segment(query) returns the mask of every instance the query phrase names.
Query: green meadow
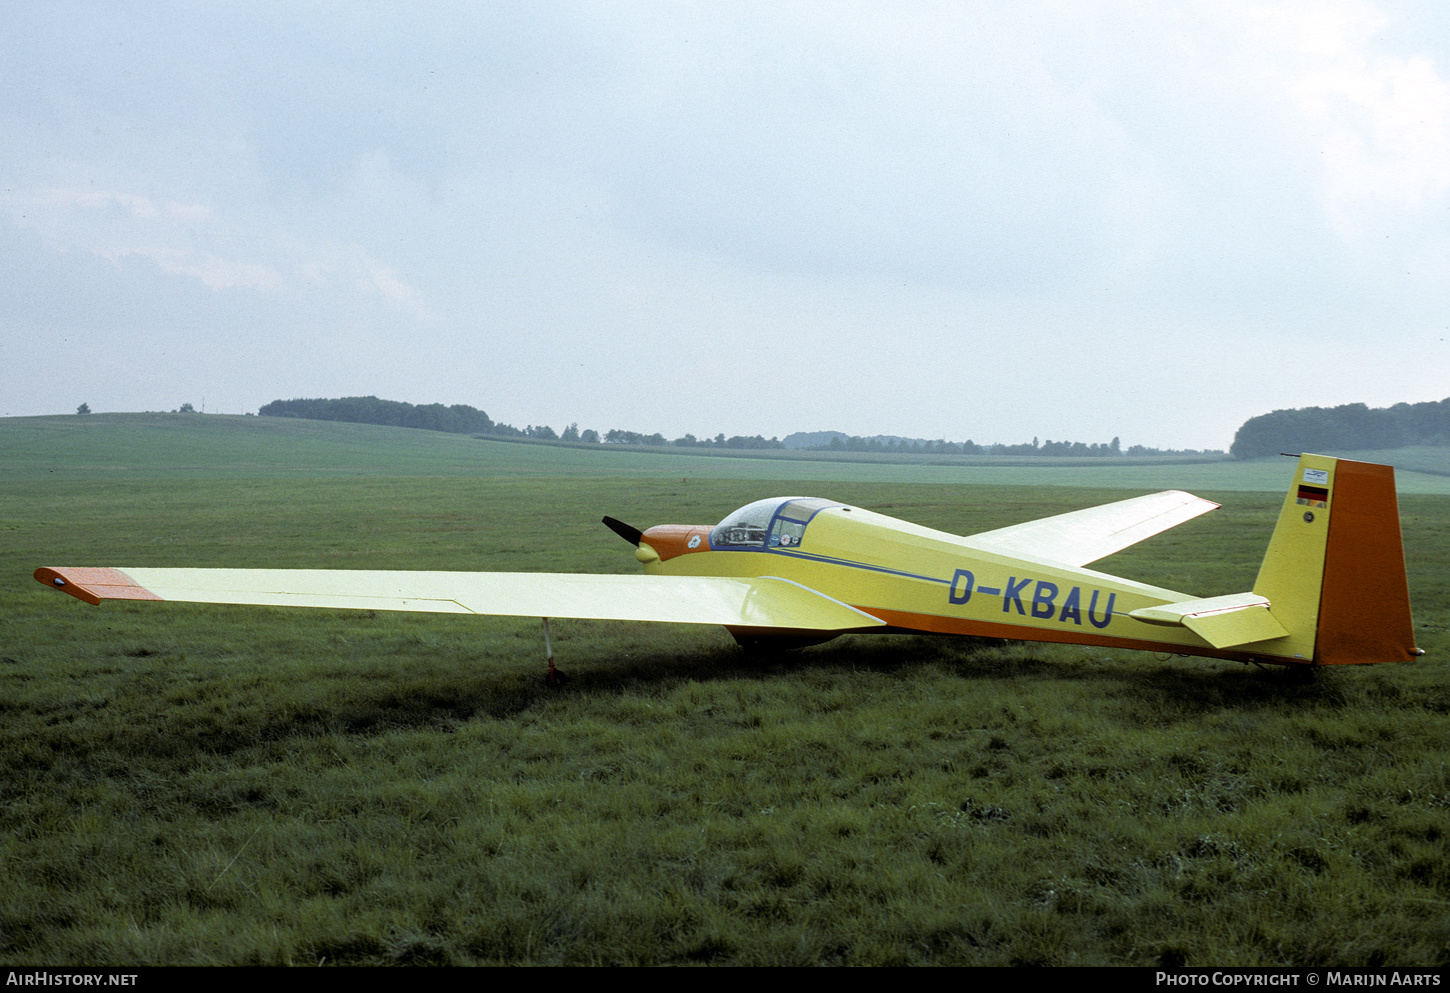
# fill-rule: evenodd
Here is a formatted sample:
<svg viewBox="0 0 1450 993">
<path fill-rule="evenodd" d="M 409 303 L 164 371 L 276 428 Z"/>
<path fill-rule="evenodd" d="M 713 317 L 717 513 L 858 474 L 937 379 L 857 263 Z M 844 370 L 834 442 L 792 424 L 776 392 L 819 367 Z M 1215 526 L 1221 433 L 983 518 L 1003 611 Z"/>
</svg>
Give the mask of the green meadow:
<svg viewBox="0 0 1450 993">
<path fill-rule="evenodd" d="M 40 564 L 634 572 L 631 550 L 598 522 L 606 513 L 638 525 L 711 522 L 757 497 L 788 492 L 830 496 L 951 532 L 968 533 L 1162 488 L 1188 488 L 1224 507 L 1093 566 L 1206 597 L 1250 588 L 1293 464 L 1288 460 L 1075 466 L 735 458 L 513 444 L 369 426 L 201 414 L 0 419 L 0 960 L 8 964 L 419 964 L 1442 965 L 1450 961 L 1450 774 L 1443 749 L 1450 727 L 1450 484 L 1439 449 L 1410 450 L 1398 481 L 1420 661 L 1297 674 L 1218 661 L 1079 647 L 902 636 L 850 636 L 801 652 L 747 657 L 719 628 L 553 620 L 550 628 L 566 687 L 546 689 L 540 623 L 516 619 L 141 603 L 90 606 L 33 582 Z"/>
<path fill-rule="evenodd" d="M 1283 491 L 1291 463 L 1283 459 L 1233 461 L 1202 456 L 1101 459 L 766 451 L 701 454 L 683 450 L 515 442 L 360 424 L 225 415 L 95 414 L 91 415 L 0 419 L 0 480 L 104 481 L 138 478 L 227 480 L 300 476 L 317 480 L 363 476 L 563 476 L 768 481 L 821 485 L 866 482 L 1090 487 L 1094 488 Z M 1401 493 L 1450 494 L 1450 448 L 1413 448 L 1367 454 L 1367 460 L 1395 463 Z M 1358 457 L 1360 453 L 1333 451 L 1320 454 Z"/>
</svg>

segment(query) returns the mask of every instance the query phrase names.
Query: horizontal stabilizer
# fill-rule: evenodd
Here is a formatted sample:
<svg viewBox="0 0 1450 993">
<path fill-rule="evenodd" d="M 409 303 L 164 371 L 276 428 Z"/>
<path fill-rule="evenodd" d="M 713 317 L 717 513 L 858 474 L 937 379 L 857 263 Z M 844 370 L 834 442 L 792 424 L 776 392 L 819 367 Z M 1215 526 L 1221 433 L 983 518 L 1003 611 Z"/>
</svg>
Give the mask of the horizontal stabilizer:
<svg viewBox="0 0 1450 993">
<path fill-rule="evenodd" d="M 262 605 L 627 620 L 832 631 L 878 627 L 884 621 L 792 581 L 775 577 L 740 579 L 726 577 L 282 569 L 273 570 L 66 567 L 38 569 L 35 579 L 96 605 L 102 600 L 154 600 Z"/>
<path fill-rule="evenodd" d="M 1050 561 L 1080 567 L 1104 557 L 1217 508 L 1217 504 L 1175 489 L 1050 517 L 970 536 L 964 540 L 971 547 L 991 552 Z"/>
<path fill-rule="evenodd" d="M 1242 593 L 1216 597 L 1197 599 L 1132 610 L 1130 617 L 1151 623 L 1187 627 L 1216 648 L 1226 648 L 1284 637 L 1289 633 L 1271 614 L 1269 600 L 1254 593 Z"/>
</svg>

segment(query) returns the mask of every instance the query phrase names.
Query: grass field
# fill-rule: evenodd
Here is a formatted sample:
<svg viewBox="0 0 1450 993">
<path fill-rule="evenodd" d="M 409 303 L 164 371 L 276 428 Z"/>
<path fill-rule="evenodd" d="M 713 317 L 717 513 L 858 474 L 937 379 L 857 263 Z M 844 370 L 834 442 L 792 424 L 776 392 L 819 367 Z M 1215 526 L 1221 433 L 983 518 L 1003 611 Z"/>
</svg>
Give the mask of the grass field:
<svg viewBox="0 0 1450 993">
<path fill-rule="evenodd" d="M 1443 750 L 1450 724 L 1450 498 L 1405 492 L 1401 508 L 1422 661 L 1325 672 L 1310 683 L 1230 663 L 1077 647 L 860 636 L 753 663 L 719 629 L 565 621 L 551 625 L 567 688 L 545 690 L 538 622 L 448 616 L 111 603 L 97 609 L 40 587 L 29 573 L 44 564 L 634 571 L 627 547 L 597 523 L 604 512 L 638 524 L 713 521 L 745 501 L 783 490 L 814 491 L 948 531 L 974 531 L 1142 492 L 1136 478 L 1074 476 L 1113 488 L 1001 481 L 967 485 L 836 464 L 828 478 L 802 462 L 795 478 L 648 470 L 656 456 L 584 452 L 337 425 L 161 416 L 158 427 L 59 438 L 43 423 L 22 443 L 0 425 L 0 960 L 8 964 L 238 963 L 1443 965 L 1450 959 L 1450 776 Z M 1202 487 L 1225 507 L 1104 561 L 1103 570 L 1208 596 L 1250 587 L 1288 474 L 1283 460 L 1273 487 Z"/>
<path fill-rule="evenodd" d="M 1156 458 L 1105 460 L 1090 464 L 1080 459 L 953 456 L 924 457 L 875 453 L 742 452 L 735 458 L 657 449 L 510 443 L 435 432 L 342 423 L 223 415 L 97 414 L 0 419 L 0 480 L 227 479 L 298 477 L 321 479 L 372 476 L 560 475 L 779 481 L 824 487 L 839 483 L 886 482 L 1123 488 L 1149 491 L 1166 488 L 1282 492 L 1290 465 L 1287 459 L 1223 460 Z M 1395 462 L 1400 492 L 1450 495 L 1450 449 L 1417 448 L 1374 453 L 1369 460 Z"/>
</svg>

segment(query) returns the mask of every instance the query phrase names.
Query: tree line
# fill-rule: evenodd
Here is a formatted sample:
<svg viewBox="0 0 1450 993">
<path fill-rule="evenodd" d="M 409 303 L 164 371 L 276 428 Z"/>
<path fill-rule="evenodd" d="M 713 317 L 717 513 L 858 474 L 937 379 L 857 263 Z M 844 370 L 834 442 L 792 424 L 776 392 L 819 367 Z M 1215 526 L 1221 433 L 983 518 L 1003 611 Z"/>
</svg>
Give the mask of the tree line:
<svg viewBox="0 0 1450 993">
<path fill-rule="evenodd" d="M 276 400 L 262 406 L 257 413 L 262 416 L 286 417 L 373 424 L 496 437 L 512 437 L 591 444 L 745 450 L 780 449 L 789 447 L 777 437 L 724 435 L 700 438 L 688 433 L 671 441 L 662 435 L 612 428 L 602 435 L 594 429 L 580 430 L 576 422 L 557 433 L 549 425 L 528 425 L 522 429 L 490 419 L 485 412 L 469 405 L 413 404 L 368 396 L 359 397 Z M 1105 444 L 1046 440 L 1013 445 L 897 438 L 848 436 L 834 432 L 822 432 L 814 436 L 792 436 L 786 440 L 811 450 L 863 452 L 893 452 L 919 454 L 1024 455 L 1083 457 L 1130 455 L 1171 455 L 1222 454 L 1217 452 L 1165 450 L 1134 445 L 1123 451 L 1118 437 Z M 800 440 L 820 438 L 830 434 L 828 443 L 800 445 Z"/>
<path fill-rule="evenodd" d="M 713 438 L 700 439 L 688 433 L 674 440 L 666 440 L 660 432 L 647 435 L 637 432 L 614 429 L 606 433 L 603 442 L 613 444 L 682 447 L 743 449 L 777 449 L 786 447 L 778 438 L 765 439 L 761 436 L 734 436 L 727 438 L 722 432 Z"/>
<path fill-rule="evenodd" d="M 375 396 L 329 399 L 308 399 L 276 400 L 259 408 L 259 416 L 285 417 L 415 428 L 456 433 L 494 433 L 499 426 L 481 410 L 462 404 L 447 406 L 440 404 L 415 405 L 405 402 L 382 400 Z M 516 430 L 504 425 L 511 433 Z"/>
<path fill-rule="evenodd" d="M 1250 418 L 1237 431 L 1229 453 L 1236 458 L 1250 458 L 1288 453 L 1397 448 L 1408 445 L 1450 445 L 1450 398 L 1438 402 L 1400 403 L 1388 408 L 1370 408 L 1361 402 L 1329 408 L 1314 407 L 1280 410 Z"/>
<path fill-rule="evenodd" d="M 1033 439 L 1030 443 L 1010 444 L 995 443 L 980 445 L 969 439 L 960 443 L 943 440 L 927 440 L 880 436 L 867 438 L 856 436 L 835 435 L 825 444 L 810 445 L 806 450 L 959 455 L 1090 457 L 1181 455 L 1221 455 L 1222 451 L 1175 450 L 1133 445 L 1124 450 L 1118 436 L 1106 443 L 1074 441 L 1058 441 Z"/>
<path fill-rule="evenodd" d="M 959 455 L 1038 455 L 1061 456 L 1114 456 L 1122 454 L 1119 438 L 1114 437 L 1110 443 L 1056 442 L 1048 440 L 1040 444 L 1035 437 L 1032 442 L 1015 445 L 994 444 L 980 445 L 970 439 L 960 443 L 940 440 L 847 436 L 835 436 L 825 445 L 812 446 L 810 450 L 862 452 L 884 452 Z"/>
<path fill-rule="evenodd" d="M 539 440 L 602 444 L 730 448 L 739 449 L 781 448 L 783 443 L 774 438 L 717 435 L 714 439 L 698 439 L 690 433 L 671 441 L 660 435 L 613 429 L 602 435 L 594 429 L 581 429 L 573 422 L 559 434 L 547 425 L 527 425 L 523 430 L 509 424 L 494 421 L 483 411 L 468 405 L 415 404 L 367 397 L 315 398 L 272 401 L 259 408 L 258 415 L 370 424 L 499 437 L 521 437 Z"/>
<path fill-rule="evenodd" d="M 259 408 L 259 415 L 374 424 L 497 437 L 512 437 L 591 444 L 736 449 L 781 449 L 962 455 L 1032 455 L 1070 457 L 1169 455 L 1222 455 L 1222 451 L 1158 449 L 1137 445 L 1122 449 L 1119 437 L 1105 443 L 1050 441 L 1014 444 L 936 441 L 885 436 L 864 437 L 825 432 L 794 434 L 784 441 L 759 435 L 703 438 L 688 434 L 669 441 L 661 434 L 612 429 L 603 434 L 571 424 L 558 434 L 548 425 L 528 425 L 522 429 L 490 419 L 485 412 L 469 405 L 415 404 L 364 397 L 275 400 Z M 1450 400 L 1399 404 L 1386 408 L 1370 408 L 1363 403 L 1278 410 L 1250 418 L 1237 431 L 1229 452 L 1234 458 L 1254 458 L 1287 452 L 1384 449 L 1415 445 L 1450 446 Z M 92 412 L 85 402 L 76 411 L 80 416 Z M 192 412 L 190 403 L 181 405 L 180 412 Z"/>
</svg>

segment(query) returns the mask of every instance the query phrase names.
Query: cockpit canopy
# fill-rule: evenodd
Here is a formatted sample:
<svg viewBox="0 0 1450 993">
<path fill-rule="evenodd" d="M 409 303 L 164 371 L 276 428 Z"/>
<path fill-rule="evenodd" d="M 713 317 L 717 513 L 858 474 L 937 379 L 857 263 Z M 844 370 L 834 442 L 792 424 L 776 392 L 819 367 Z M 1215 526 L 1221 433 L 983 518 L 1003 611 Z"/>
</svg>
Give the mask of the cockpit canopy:
<svg viewBox="0 0 1450 993">
<path fill-rule="evenodd" d="M 757 501 L 740 508 L 728 516 L 709 533 L 711 550 L 763 550 L 777 548 L 790 548 L 800 544 L 807 525 L 813 516 L 822 509 L 845 506 L 839 502 L 811 497 L 776 497 Z"/>
</svg>

